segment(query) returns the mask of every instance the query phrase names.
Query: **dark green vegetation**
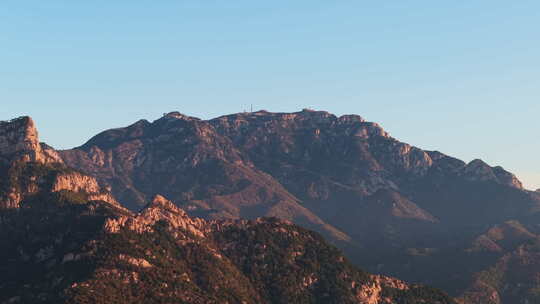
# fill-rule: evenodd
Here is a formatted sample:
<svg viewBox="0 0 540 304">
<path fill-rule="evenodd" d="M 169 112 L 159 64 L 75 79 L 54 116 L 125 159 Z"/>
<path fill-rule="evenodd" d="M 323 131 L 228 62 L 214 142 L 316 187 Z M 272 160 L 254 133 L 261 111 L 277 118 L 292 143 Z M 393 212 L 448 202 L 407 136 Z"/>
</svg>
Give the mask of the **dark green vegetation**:
<svg viewBox="0 0 540 304">
<path fill-rule="evenodd" d="M 0 303 L 220 303 L 337 303 L 388 303 L 454 303 L 451 299 L 441 291 L 423 286 L 409 285 L 395 279 L 372 276 L 351 265 L 336 248 L 326 243 L 320 235 L 274 218 L 269 219 L 207 222 L 190 220 L 183 211 L 157 201 L 149 205 L 137 216 L 116 205 L 100 201 L 88 201 L 86 193 L 63 190 L 53 193 L 42 187 L 27 195 L 18 208 L 0 209 Z M 27 188 L 27 181 L 43 180 L 38 186 L 47 184 L 47 178 L 66 168 L 29 163 L 3 172 L 2 180 Z"/>
<path fill-rule="evenodd" d="M 9 299 L 17 300 L 13 303 L 59 303 L 63 291 L 73 282 L 81 280 L 88 276 L 95 264 L 91 259 L 85 259 L 76 263 L 64 263 L 64 259 L 71 253 L 85 250 L 94 239 L 99 236 L 106 218 L 124 212 L 108 204 L 97 202 L 86 202 L 82 205 L 77 194 L 67 195 L 52 194 L 48 196 L 42 194 L 25 201 L 20 208 L 0 211 L 0 241 L 1 245 L 0 258 L 0 303 Z M 56 200 L 59 196 L 63 197 L 62 201 Z"/>
<path fill-rule="evenodd" d="M 69 173 L 75 171 L 59 164 L 45 164 L 33 162 L 28 162 L 18 161 L 8 164 L 0 163 L 0 193 L 5 195 L 7 193 L 11 191 L 18 193 L 24 192 L 30 185 L 34 184 L 38 181 L 45 187 L 51 188 L 55 176 L 62 173 Z"/>
<path fill-rule="evenodd" d="M 32 162 L 17 161 L 10 164 L 4 164 L 0 163 L 0 202 L 4 201 L 14 196 L 24 200 L 24 204 L 39 204 L 45 201 L 50 202 L 56 205 L 71 204 L 77 203 L 81 204 L 88 201 L 88 195 L 83 192 L 75 192 L 64 190 L 53 192 L 51 190 L 55 181 L 58 176 L 78 172 L 59 163 L 47 164 Z"/>
</svg>

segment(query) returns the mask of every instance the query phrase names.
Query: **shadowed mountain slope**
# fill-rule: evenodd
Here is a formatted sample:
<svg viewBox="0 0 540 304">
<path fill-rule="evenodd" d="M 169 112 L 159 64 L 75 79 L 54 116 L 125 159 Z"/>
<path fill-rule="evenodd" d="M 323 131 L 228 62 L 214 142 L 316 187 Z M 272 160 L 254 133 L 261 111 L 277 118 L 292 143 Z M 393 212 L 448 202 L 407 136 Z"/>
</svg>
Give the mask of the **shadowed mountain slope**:
<svg viewBox="0 0 540 304">
<path fill-rule="evenodd" d="M 159 194 L 137 214 L 120 206 L 106 191 L 97 196 L 95 179 L 74 171 L 59 163 L 52 164 L 33 161 L 24 157 L 2 164 L 11 169 L 0 171 L 0 181 L 10 186 L 0 188 L 0 197 L 5 197 L 7 192 L 21 194 L 17 205 L 0 205 L 0 303 L 191 303 L 195 304 L 242 303 L 381 303 L 431 303 L 450 304 L 455 302 L 441 291 L 424 286 L 408 284 L 397 279 L 369 274 L 352 266 L 335 247 L 328 244 L 318 234 L 277 219 L 207 221 L 192 217 Z"/>
</svg>

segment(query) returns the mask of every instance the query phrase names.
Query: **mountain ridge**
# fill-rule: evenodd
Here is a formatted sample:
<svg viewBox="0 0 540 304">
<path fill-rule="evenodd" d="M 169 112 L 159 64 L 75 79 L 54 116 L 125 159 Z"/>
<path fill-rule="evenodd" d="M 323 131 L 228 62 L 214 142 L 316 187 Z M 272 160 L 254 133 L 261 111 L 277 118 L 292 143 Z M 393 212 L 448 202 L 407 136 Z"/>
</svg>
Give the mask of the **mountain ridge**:
<svg viewBox="0 0 540 304">
<path fill-rule="evenodd" d="M 127 127 L 103 131 L 79 147 L 57 152 L 65 164 L 93 177 L 119 201 L 133 211 L 139 210 L 158 194 L 166 196 L 191 215 L 211 220 L 248 218 L 253 219 L 263 216 L 278 217 L 319 232 L 328 240 L 344 250 L 354 262 L 372 272 L 395 276 L 422 283 L 430 283 L 449 291 L 455 296 L 464 295 L 472 278 L 490 267 L 492 253 L 502 257 L 513 249 L 499 245 L 484 235 L 487 231 L 496 231 L 502 223 L 514 220 L 535 233 L 534 221 L 540 209 L 540 195 L 536 192 L 525 190 L 516 176 L 500 167 L 491 167 L 479 159 L 467 163 L 437 151 L 426 151 L 394 139 L 376 123 L 369 122 L 357 115 L 336 116 L 324 111 L 305 110 L 292 113 L 273 113 L 265 111 L 231 114 L 204 121 L 175 111 L 153 121 L 140 120 Z M 503 233 L 503 243 L 522 243 L 527 239 Z M 506 291 L 495 288 L 498 303 L 509 298 Z M 470 251 L 476 246 L 486 246 L 496 251 Z M 493 286 L 474 293 L 486 293 L 481 298 L 493 292 Z M 476 302 L 469 296 L 467 304 Z M 478 262 L 481 255 L 485 257 L 483 262 Z"/>
</svg>

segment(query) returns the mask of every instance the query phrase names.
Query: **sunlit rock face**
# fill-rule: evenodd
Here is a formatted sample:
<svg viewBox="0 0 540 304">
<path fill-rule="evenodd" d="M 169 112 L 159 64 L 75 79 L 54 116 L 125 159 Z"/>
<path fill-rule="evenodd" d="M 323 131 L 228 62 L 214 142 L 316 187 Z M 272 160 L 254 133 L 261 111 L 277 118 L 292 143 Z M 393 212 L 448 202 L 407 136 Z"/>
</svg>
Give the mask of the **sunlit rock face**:
<svg viewBox="0 0 540 304">
<path fill-rule="evenodd" d="M 4 163 L 8 163 L 12 161 L 20 161 L 46 163 L 63 162 L 55 150 L 39 142 L 38 134 L 33 121 L 30 117 L 21 117 L 8 121 L 0 122 L 0 161 Z"/>
<path fill-rule="evenodd" d="M 100 186 L 95 178 L 81 173 L 67 167 L 54 149 L 44 143 L 40 143 L 37 130 L 33 121 L 30 117 L 21 117 L 8 121 L 0 122 L 0 171 L 1 178 L 0 209 L 9 209 L 18 208 L 23 200 L 43 193 L 67 191 L 75 193 L 85 193 L 89 199 L 105 201 L 120 206 L 114 198 L 104 187 Z"/>
<path fill-rule="evenodd" d="M 66 174 L 60 174 L 55 177 L 51 190 L 51 191 L 55 192 L 63 190 L 67 190 L 75 192 L 85 191 L 89 193 L 99 193 L 101 189 L 97 182 L 94 178 L 75 172 L 71 172 Z"/>
<path fill-rule="evenodd" d="M 120 207 L 120 205 L 107 189 L 99 185 L 96 179 L 72 170 L 62 165 L 48 166 L 50 165 L 31 162 L 15 162 L 7 170 L 3 170 L 4 187 L 0 193 L 0 209 L 10 209 L 19 208 L 22 202 L 26 199 L 31 199 L 47 193 L 57 193 L 66 192 L 82 194 L 89 200 L 97 200 L 106 202 Z"/>
<path fill-rule="evenodd" d="M 140 233 L 153 231 L 154 225 L 160 221 L 166 221 L 173 229 L 180 229 L 198 237 L 205 237 L 204 230 L 208 228 L 208 224 L 203 220 L 199 218 L 191 218 L 182 210 L 161 195 L 156 195 L 152 202 L 148 205 L 139 213 L 135 216 L 124 216 L 114 219 L 108 219 L 104 225 L 105 231 L 112 233 L 117 233 L 124 228 Z"/>
</svg>

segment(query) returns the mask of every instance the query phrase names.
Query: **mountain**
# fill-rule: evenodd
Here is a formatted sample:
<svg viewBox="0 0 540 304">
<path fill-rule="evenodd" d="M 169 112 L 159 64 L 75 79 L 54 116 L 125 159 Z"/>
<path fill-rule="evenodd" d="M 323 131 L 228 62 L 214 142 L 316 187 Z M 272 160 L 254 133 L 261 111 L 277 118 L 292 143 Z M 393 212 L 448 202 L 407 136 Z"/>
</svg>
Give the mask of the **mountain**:
<svg viewBox="0 0 540 304">
<path fill-rule="evenodd" d="M 376 123 L 369 122 L 357 115 L 336 116 L 327 112 L 306 109 L 296 113 L 273 113 L 265 111 L 233 114 L 205 121 L 173 111 L 152 122 L 141 120 L 127 127 L 103 131 L 78 148 L 56 152 L 66 165 L 96 179 L 101 188 L 110 190 L 113 196 L 131 211 L 138 211 L 158 194 L 165 196 L 190 215 L 210 220 L 256 219 L 263 216 L 280 218 L 320 233 L 329 241 L 342 249 L 354 263 L 370 271 L 442 288 L 468 304 L 485 303 L 478 299 L 494 298 L 495 303 L 509 303 L 510 285 L 480 285 L 477 277 L 496 266 L 500 259 L 512 254 L 518 245 L 528 251 L 530 239 L 503 233 L 505 241 L 490 239 L 490 233 L 511 222 L 533 234 L 537 233 L 536 221 L 540 205 L 540 193 L 526 190 L 515 176 L 501 167 L 491 167 L 480 159 L 467 163 L 437 151 L 426 151 L 394 139 Z M 510 268 L 504 273 L 513 286 L 536 286 Z M 539 301 L 532 290 L 523 301 Z"/>
<path fill-rule="evenodd" d="M 102 201 L 83 202 L 68 200 L 60 204 L 54 199 L 27 202 L 16 213 L 1 211 L 2 261 L 0 283 L 0 303 L 325 303 L 455 303 L 440 291 L 428 287 L 407 284 L 396 279 L 368 274 L 352 266 L 334 247 L 330 246 L 317 234 L 276 219 L 207 222 L 200 219 L 193 219 L 162 197 L 157 196 L 140 214 L 134 214 Z"/>
<path fill-rule="evenodd" d="M 0 121 L 0 163 L 5 164 L 14 161 L 28 161 L 48 163 L 53 163 L 62 162 L 57 153 L 50 147 L 44 144 L 41 144 L 38 139 L 38 134 L 33 121 L 30 117 L 21 117 L 8 121 Z"/>
<path fill-rule="evenodd" d="M 209 219 L 224 218 L 255 218 L 259 216 L 276 216 L 321 233 L 330 241 L 342 248 L 354 262 L 372 271 L 401 277 L 418 282 L 435 284 L 457 296 L 466 291 L 474 275 L 495 263 L 493 259 L 483 259 L 468 251 L 470 243 L 492 227 L 506 221 L 527 218 L 537 213 L 540 202 L 538 194 L 524 190 L 519 180 L 501 167 L 491 167 L 479 159 L 467 163 L 436 151 L 425 151 L 394 139 L 376 123 L 368 122 L 358 115 L 336 116 L 323 111 L 304 110 L 296 113 L 272 113 L 264 111 L 229 115 L 209 120 L 203 120 L 172 112 L 153 122 L 140 121 L 128 127 L 105 131 L 95 136 L 81 147 L 58 152 L 66 163 L 97 178 L 100 182 L 111 187 L 113 194 L 130 209 L 137 210 L 157 193 L 164 194 L 191 214 Z"/>
<path fill-rule="evenodd" d="M 94 178 L 70 168 L 61 162 L 51 162 L 51 158 L 39 156 L 39 150 L 31 150 L 42 145 L 30 145 L 28 134 L 10 126 L 9 130 L 23 135 L 16 137 L 0 137 L 0 141 L 10 138 L 9 144 L 21 147 L 2 155 L 0 227 L 0 303 L 284 303 L 455 303 L 452 299 L 439 290 L 420 285 L 406 283 L 397 279 L 367 273 L 355 267 L 334 247 L 330 245 L 318 234 L 276 218 L 259 218 L 255 220 L 206 220 L 192 217 L 161 195 L 157 195 L 139 212 L 133 212 L 121 206 L 108 191 L 106 186 L 100 186 Z M 25 118 L 10 122 L 18 127 L 33 126 L 30 119 Z"/>
<path fill-rule="evenodd" d="M 7 209 L 18 208 L 21 202 L 28 197 L 35 196 L 42 192 L 63 193 L 68 191 L 77 192 L 84 190 L 89 199 L 106 201 L 120 206 L 105 188 L 99 185 L 96 179 L 66 166 L 64 164 L 56 151 L 45 144 L 39 142 L 36 128 L 32 119 L 28 117 L 23 117 L 6 122 L 0 122 L 0 209 Z"/>
<path fill-rule="evenodd" d="M 471 283 L 462 297 L 462 301 L 474 303 L 515 303 L 519 304 L 532 303 L 538 303 L 540 282 L 538 278 L 540 271 L 540 236 L 538 229 L 533 231 L 517 221 L 507 221 L 488 230 L 473 241 L 468 251 L 472 254 L 491 259 L 489 266 L 473 274 Z"/>
</svg>

